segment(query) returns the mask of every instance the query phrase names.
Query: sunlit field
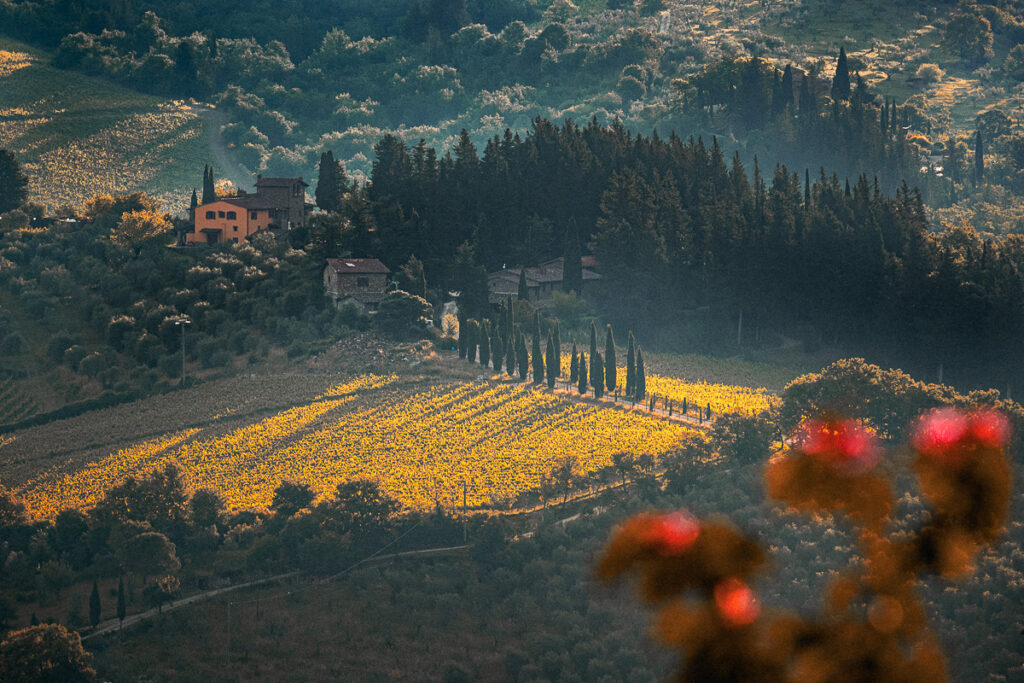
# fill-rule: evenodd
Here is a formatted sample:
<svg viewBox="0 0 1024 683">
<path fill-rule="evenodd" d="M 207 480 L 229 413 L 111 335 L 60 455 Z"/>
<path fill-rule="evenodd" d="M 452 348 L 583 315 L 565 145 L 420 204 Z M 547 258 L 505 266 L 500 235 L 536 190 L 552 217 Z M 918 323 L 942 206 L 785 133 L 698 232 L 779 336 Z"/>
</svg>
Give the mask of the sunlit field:
<svg viewBox="0 0 1024 683">
<path fill-rule="evenodd" d="M 612 463 L 612 455 L 624 452 L 661 456 L 692 431 L 688 426 L 629 411 L 592 405 L 520 386 L 482 382 L 440 386 L 421 391 L 381 393 L 375 400 L 357 401 L 361 393 L 393 383 L 396 378 L 365 375 L 331 389 L 306 405 L 296 406 L 214 437 L 197 428 L 181 430 L 122 449 L 63 475 L 41 475 L 16 490 L 34 516 L 53 517 L 63 508 L 93 506 L 106 490 L 134 474 L 140 474 L 169 463 L 179 464 L 192 488 L 210 487 L 222 494 L 231 510 L 268 507 L 276 487 L 284 480 L 306 481 L 319 495 L 329 495 L 340 482 L 358 478 L 376 479 L 385 492 L 411 507 L 425 509 L 439 503 L 450 508 L 459 505 L 481 506 L 506 503 L 522 491 L 536 487 L 562 457 L 575 457 L 578 473 L 594 472 Z"/>
<path fill-rule="evenodd" d="M 197 110 L 183 103 L 139 94 L 103 80 L 49 66 L 47 55 L 7 39 L 0 39 L 0 146 L 15 153 L 30 179 L 29 200 L 55 208 L 64 204 L 80 208 L 93 194 L 143 191 L 157 198 L 168 211 L 179 211 L 186 207 L 190 188 L 197 183 L 197 169 L 208 161 L 202 121 Z"/>
<path fill-rule="evenodd" d="M 713 414 L 732 414 L 755 415 L 767 410 L 779 402 L 778 396 L 762 387 L 751 387 L 684 379 L 656 374 L 648 370 L 645 377 L 648 396 L 657 396 L 659 408 L 666 399 L 672 402 L 677 410 L 686 400 L 689 411 L 710 406 Z M 626 371 L 624 363 L 617 368 L 617 387 L 623 394 L 626 381 Z M 571 359 L 571 354 L 563 354 L 561 361 L 562 374 L 565 378 L 569 378 Z"/>
</svg>

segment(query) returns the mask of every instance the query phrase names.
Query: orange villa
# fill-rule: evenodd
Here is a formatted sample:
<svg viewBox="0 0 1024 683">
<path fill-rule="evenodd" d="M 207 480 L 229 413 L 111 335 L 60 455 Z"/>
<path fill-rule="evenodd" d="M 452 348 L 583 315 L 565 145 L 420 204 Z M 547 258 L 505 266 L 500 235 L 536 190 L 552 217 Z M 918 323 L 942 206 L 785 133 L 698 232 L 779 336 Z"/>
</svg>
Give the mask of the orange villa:
<svg viewBox="0 0 1024 683">
<path fill-rule="evenodd" d="M 280 228 L 290 228 L 305 223 L 312 205 L 305 203 L 305 189 L 308 185 L 300 178 L 265 178 L 257 175 L 256 194 L 249 194 L 241 189 L 236 196 L 220 198 L 213 202 L 197 206 L 195 210 L 193 230 L 185 235 L 187 244 L 215 244 L 223 242 L 244 243 L 255 233 Z"/>
</svg>

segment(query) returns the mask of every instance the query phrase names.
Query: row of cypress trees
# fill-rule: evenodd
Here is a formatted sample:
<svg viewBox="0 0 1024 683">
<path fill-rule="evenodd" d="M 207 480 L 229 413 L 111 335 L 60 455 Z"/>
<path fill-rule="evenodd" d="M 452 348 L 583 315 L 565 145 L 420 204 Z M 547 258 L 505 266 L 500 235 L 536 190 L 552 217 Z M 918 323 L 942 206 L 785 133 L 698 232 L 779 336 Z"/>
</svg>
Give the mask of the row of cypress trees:
<svg viewBox="0 0 1024 683">
<path fill-rule="evenodd" d="M 510 295 L 501 311 L 498 321 L 468 319 L 460 326 L 459 347 L 460 358 L 486 366 L 491 366 L 500 373 L 503 367 L 509 376 L 513 377 L 518 373 L 521 381 L 526 381 L 532 375 L 533 384 L 545 384 L 552 390 L 561 374 L 561 350 L 560 329 L 557 320 L 551 321 L 547 328 L 546 344 L 542 346 L 542 337 L 540 312 L 535 310 L 531 323 L 530 350 L 521 325 L 516 323 L 514 307 Z M 597 349 L 597 328 L 592 320 L 590 331 L 590 359 L 573 344 L 571 355 L 569 383 L 576 386 L 581 394 L 586 394 L 589 387 L 597 398 L 615 391 L 619 386 L 614 335 L 612 325 L 606 325 L 605 351 L 603 356 Z M 630 330 L 627 351 L 625 387 L 622 393 L 628 399 L 641 402 L 646 396 L 645 367 L 642 352 Z"/>
</svg>

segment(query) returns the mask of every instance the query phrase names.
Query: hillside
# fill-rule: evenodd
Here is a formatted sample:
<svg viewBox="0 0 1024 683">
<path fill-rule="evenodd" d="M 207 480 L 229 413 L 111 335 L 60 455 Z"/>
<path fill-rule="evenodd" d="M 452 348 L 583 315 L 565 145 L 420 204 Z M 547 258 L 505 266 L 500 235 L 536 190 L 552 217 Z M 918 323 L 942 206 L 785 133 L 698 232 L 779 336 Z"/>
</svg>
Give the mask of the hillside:
<svg viewBox="0 0 1024 683">
<path fill-rule="evenodd" d="M 167 210 L 178 213 L 187 206 L 188 193 L 198 181 L 196 169 L 211 160 L 207 145 L 211 144 L 208 107 L 142 94 L 106 80 L 54 68 L 51 54 L 7 38 L 0 38 L 0 147 L 15 152 L 30 178 L 29 200 L 47 206 L 51 211 L 65 205 L 78 209 L 96 193 L 124 194 L 141 190 L 158 199 Z"/>
</svg>

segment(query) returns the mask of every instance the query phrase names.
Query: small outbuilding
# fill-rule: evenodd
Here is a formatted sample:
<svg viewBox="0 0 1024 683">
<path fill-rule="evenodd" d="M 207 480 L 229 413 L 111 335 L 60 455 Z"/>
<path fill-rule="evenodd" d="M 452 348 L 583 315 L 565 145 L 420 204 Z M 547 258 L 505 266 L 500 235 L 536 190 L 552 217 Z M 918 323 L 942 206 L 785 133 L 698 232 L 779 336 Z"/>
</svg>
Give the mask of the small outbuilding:
<svg viewBox="0 0 1024 683">
<path fill-rule="evenodd" d="M 338 308 L 346 304 L 351 303 L 365 310 L 375 310 L 388 289 L 390 270 L 380 260 L 371 258 L 328 258 L 324 271 L 324 286 L 326 295 L 331 299 L 334 306 Z"/>
</svg>

